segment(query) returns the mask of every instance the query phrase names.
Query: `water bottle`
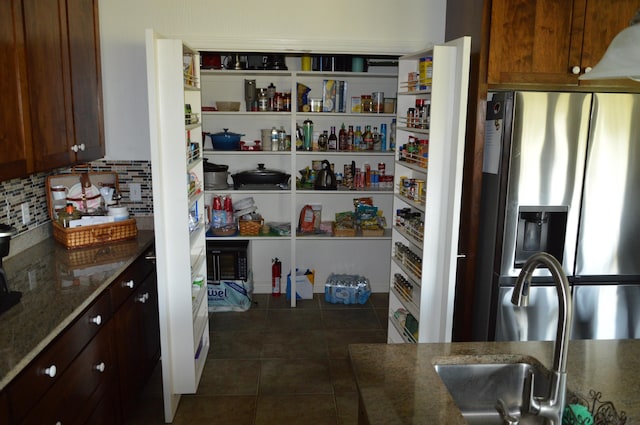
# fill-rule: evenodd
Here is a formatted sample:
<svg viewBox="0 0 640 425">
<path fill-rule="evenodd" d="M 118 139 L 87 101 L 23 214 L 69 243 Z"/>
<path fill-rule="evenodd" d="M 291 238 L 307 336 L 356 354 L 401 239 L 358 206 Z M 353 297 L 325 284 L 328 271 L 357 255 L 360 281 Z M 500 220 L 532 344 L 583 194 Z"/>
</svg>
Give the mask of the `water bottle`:
<svg viewBox="0 0 640 425">
<path fill-rule="evenodd" d="M 387 127 L 386 123 L 382 123 L 380 127 L 380 140 L 381 144 L 380 147 L 381 151 L 386 151 L 387 149 Z"/>
</svg>

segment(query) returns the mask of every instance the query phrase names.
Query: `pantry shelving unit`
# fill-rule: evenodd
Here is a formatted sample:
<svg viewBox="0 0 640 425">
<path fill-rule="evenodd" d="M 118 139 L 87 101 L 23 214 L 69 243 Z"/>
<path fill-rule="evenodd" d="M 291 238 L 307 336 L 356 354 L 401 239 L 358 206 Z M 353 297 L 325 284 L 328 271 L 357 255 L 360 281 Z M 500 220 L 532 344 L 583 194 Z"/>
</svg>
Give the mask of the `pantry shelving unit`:
<svg viewBox="0 0 640 425">
<path fill-rule="evenodd" d="M 206 288 L 199 289 L 193 285 L 197 277 L 206 275 L 205 233 L 207 229 L 204 200 L 203 145 L 200 115 L 201 102 L 200 85 L 199 54 L 178 40 L 164 38 L 148 29 L 146 35 L 148 90 L 154 212 L 154 223 L 159 309 L 164 408 L 166 421 L 171 421 L 175 414 L 181 395 L 196 392 L 209 350 L 208 306 Z M 190 105 L 190 112 L 185 105 Z"/>
<path fill-rule="evenodd" d="M 344 165 L 354 161 L 359 168 L 368 163 L 374 171 L 379 163 L 384 163 L 387 174 L 392 175 L 394 171 L 394 154 L 393 150 L 379 151 L 303 151 L 295 149 L 296 128 L 309 118 L 314 124 L 314 141 L 322 130 L 335 126 L 337 133 L 342 125 L 377 126 L 385 122 L 389 131 L 395 114 L 351 112 L 351 97 L 383 90 L 385 96 L 395 98 L 397 87 L 396 69 L 385 69 L 365 73 L 299 71 L 299 57 L 286 57 L 290 71 L 242 70 L 202 70 L 202 105 L 213 106 L 217 100 L 241 100 L 240 112 L 203 112 L 203 131 L 213 133 L 220 132 L 225 128 L 244 135 L 242 139 L 250 141 L 262 139 L 260 129 L 283 128 L 292 139 L 293 150 L 286 151 L 215 151 L 210 144 L 205 144 L 205 155 L 211 163 L 228 165 L 230 174 L 255 168 L 258 163 L 264 163 L 266 169 L 275 169 L 289 173 L 291 177 L 289 190 L 206 190 L 206 203 L 215 195 L 230 195 L 234 201 L 251 196 L 266 222 L 288 222 L 292 233 L 286 236 L 237 236 L 226 238 L 212 236 L 207 239 L 250 239 L 252 244 L 250 263 L 254 279 L 254 293 L 271 293 L 271 260 L 277 256 L 282 262 L 282 292 L 285 291 L 287 273 L 293 269 L 311 268 L 315 270 L 314 292 L 323 292 L 325 279 L 333 272 L 365 275 L 369 278 L 374 292 L 386 292 L 388 288 L 389 263 L 381 260 L 389 258 L 391 235 L 390 224 L 393 200 L 393 188 L 366 188 L 355 190 L 317 190 L 296 188 L 296 177 L 300 176 L 299 171 L 312 166 L 312 161 L 325 159 L 334 164 L 335 172 L 342 172 Z M 336 212 L 354 211 L 353 198 L 372 197 L 375 203 L 385 214 L 388 227 L 382 236 L 333 237 L 319 234 L 300 234 L 296 232 L 300 212 L 307 203 L 322 203 L 322 221 L 333 221 Z M 295 94 L 299 83 L 309 87 L 311 97 L 322 97 L 323 80 L 347 81 L 347 112 L 300 112 Z M 247 112 L 244 101 L 244 79 L 256 79 L 256 87 L 266 87 L 273 82 L 279 92 L 292 92 L 291 112 Z M 296 306 L 296 297 L 291 297 L 291 306 Z M 291 290 L 295 294 L 295 281 Z"/>
<path fill-rule="evenodd" d="M 469 68 L 470 38 L 464 37 L 429 49 L 403 56 L 399 60 L 398 95 L 398 126 L 396 132 L 396 154 L 393 211 L 409 208 L 412 213 L 420 213 L 424 224 L 422 234 L 396 220 L 392 228 L 392 249 L 390 274 L 388 343 L 451 342 L 455 290 L 464 147 Z M 417 128 L 406 116 L 408 108 L 415 107 L 416 99 L 430 100 L 430 123 L 428 128 Z M 428 139 L 428 156 L 424 167 L 420 165 L 422 157 L 407 161 L 401 153 L 411 138 Z M 419 73 L 421 58 L 432 57 L 432 82 L 424 81 L 420 88 L 420 81 L 409 81 L 409 73 Z M 424 180 L 424 193 L 412 193 L 411 179 Z M 410 185 L 408 190 L 404 184 L 407 180 Z"/>
</svg>

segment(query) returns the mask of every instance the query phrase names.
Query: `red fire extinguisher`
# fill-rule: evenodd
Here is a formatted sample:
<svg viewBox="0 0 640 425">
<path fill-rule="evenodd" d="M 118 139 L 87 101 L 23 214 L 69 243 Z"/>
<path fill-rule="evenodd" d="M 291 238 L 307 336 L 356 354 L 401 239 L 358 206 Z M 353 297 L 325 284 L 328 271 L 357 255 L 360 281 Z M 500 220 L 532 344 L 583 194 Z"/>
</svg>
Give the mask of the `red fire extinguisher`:
<svg viewBox="0 0 640 425">
<path fill-rule="evenodd" d="M 274 258 L 272 266 L 272 296 L 280 296 L 281 290 L 281 263 L 278 258 Z"/>
</svg>

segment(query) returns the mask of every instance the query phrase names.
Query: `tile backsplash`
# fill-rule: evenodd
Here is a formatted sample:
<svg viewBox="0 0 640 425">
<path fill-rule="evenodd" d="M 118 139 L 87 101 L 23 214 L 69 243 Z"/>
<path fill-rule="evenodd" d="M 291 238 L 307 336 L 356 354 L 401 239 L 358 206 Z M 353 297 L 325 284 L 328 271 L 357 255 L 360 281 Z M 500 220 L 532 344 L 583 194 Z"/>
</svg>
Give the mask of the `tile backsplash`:
<svg viewBox="0 0 640 425">
<path fill-rule="evenodd" d="M 49 222 L 48 208 L 45 188 L 48 176 L 72 172 L 68 167 L 51 172 L 34 174 L 26 178 L 14 179 L 0 182 L 0 223 L 8 224 L 16 228 L 19 234 L 26 232 Z M 108 171 L 117 173 L 122 198 L 120 203 L 128 207 L 130 214 L 135 217 L 153 216 L 151 173 L 151 161 L 111 161 L 101 160 L 92 162 L 90 166 L 92 171 L 101 172 Z M 141 187 L 142 202 L 131 202 L 129 196 L 129 183 L 139 183 Z M 26 201 L 29 205 L 31 222 L 26 225 L 22 224 L 22 205 Z M 84 172 L 88 168 L 76 168 L 75 172 Z"/>
</svg>

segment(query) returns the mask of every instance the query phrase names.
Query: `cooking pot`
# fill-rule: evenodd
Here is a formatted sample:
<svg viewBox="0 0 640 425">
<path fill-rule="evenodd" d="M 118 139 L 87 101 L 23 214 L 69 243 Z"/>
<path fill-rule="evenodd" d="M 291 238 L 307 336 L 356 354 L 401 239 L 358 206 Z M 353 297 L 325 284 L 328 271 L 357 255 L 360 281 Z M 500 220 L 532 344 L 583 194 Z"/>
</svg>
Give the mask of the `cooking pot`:
<svg viewBox="0 0 640 425">
<path fill-rule="evenodd" d="M 225 128 L 223 132 L 213 133 L 208 133 L 209 137 L 211 138 L 214 149 L 221 150 L 238 150 L 240 146 L 240 138 L 245 134 L 239 134 L 230 132 Z"/>
<path fill-rule="evenodd" d="M 227 165 L 216 164 L 212 163 L 208 163 L 208 159 L 204 157 L 204 173 L 205 189 L 226 189 L 229 187 L 228 182 L 228 176 L 229 174 Z"/>
<path fill-rule="evenodd" d="M 268 189 L 273 188 L 288 189 L 290 175 L 281 171 L 266 169 L 262 163 L 259 163 L 257 169 L 240 172 L 232 175 L 234 185 L 234 189 L 239 189 L 245 186 L 257 186 L 261 188 Z"/>
</svg>

